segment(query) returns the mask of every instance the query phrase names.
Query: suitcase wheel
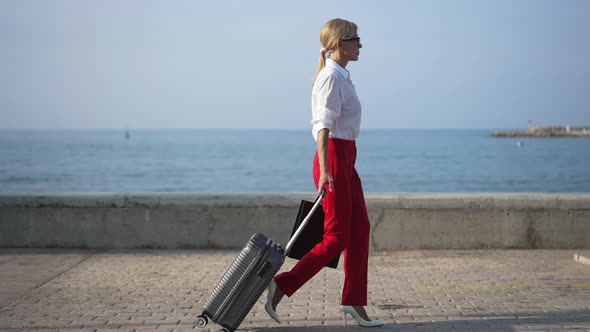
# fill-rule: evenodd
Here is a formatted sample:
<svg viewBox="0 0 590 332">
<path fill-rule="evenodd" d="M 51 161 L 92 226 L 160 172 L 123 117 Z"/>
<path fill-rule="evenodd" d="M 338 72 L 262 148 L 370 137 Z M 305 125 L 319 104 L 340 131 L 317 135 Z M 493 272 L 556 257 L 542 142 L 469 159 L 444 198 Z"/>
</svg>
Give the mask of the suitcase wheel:
<svg viewBox="0 0 590 332">
<path fill-rule="evenodd" d="M 203 328 L 203 327 L 207 326 L 208 322 L 208 320 L 206 316 L 205 315 L 201 315 L 197 317 L 197 325 L 199 328 Z"/>
</svg>

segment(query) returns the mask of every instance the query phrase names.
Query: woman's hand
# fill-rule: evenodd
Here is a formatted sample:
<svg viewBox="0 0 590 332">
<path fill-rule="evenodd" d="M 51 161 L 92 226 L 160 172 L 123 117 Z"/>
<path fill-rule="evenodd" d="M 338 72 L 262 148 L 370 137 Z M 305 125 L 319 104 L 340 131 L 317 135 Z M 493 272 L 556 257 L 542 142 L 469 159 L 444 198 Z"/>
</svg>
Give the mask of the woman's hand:
<svg viewBox="0 0 590 332">
<path fill-rule="evenodd" d="M 329 171 L 325 171 L 327 172 L 322 172 L 320 173 L 320 177 L 318 183 L 318 196 L 322 195 L 322 191 L 327 183 L 329 188 L 329 192 L 333 192 L 333 184 L 334 180 L 333 177 Z"/>
</svg>

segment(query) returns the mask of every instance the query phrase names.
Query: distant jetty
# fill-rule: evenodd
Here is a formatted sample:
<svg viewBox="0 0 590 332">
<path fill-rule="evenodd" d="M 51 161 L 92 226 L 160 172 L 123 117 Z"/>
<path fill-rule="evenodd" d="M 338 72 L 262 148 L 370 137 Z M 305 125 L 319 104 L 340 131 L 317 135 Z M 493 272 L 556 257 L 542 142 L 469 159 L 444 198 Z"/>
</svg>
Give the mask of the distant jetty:
<svg viewBox="0 0 590 332">
<path fill-rule="evenodd" d="M 507 131 L 498 131 L 491 136 L 496 137 L 585 137 L 590 138 L 590 127 L 551 126 L 540 126 L 536 127 L 532 127 L 527 130 L 523 131 L 515 131 L 511 130 Z"/>
</svg>

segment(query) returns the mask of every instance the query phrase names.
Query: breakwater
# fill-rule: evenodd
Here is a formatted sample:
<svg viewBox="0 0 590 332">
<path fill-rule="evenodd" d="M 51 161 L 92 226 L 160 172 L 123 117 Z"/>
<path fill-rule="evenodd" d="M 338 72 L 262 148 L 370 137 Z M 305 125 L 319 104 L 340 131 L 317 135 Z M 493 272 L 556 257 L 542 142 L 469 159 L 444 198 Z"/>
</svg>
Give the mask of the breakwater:
<svg viewBox="0 0 590 332">
<path fill-rule="evenodd" d="M 510 130 L 506 131 L 498 131 L 491 136 L 496 137 L 586 137 L 590 138 L 590 127 L 548 126 L 543 126 L 539 127 L 532 127 L 525 131 Z"/>
<path fill-rule="evenodd" d="M 287 243 L 300 200 L 313 198 L 312 194 L 289 194 L 285 195 L 195 195 L 141 196 L 0 196 L 0 247 L 129 249 L 134 248 L 220 248 L 239 249 L 252 233 L 261 232 L 280 242 Z M 540 248 L 590 248 L 590 194 L 426 194 L 422 195 L 390 194 L 368 194 L 366 201 L 372 225 L 371 250 L 376 251 L 414 249 Z"/>
</svg>

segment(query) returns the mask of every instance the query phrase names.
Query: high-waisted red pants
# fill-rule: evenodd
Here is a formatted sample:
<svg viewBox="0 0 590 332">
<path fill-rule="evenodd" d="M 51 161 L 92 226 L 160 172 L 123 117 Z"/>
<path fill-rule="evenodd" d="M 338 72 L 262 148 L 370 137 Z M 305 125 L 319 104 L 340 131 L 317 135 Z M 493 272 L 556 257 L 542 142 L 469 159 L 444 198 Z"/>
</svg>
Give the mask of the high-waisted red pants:
<svg viewBox="0 0 590 332">
<path fill-rule="evenodd" d="M 345 280 L 342 295 L 342 305 L 356 305 L 363 306 L 367 304 L 367 282 L 370 226 L 361 181 L 355 169 L 356 151 L 356 142 L 330 138 L 329 143 L 328 157 L 329 169 L 334 178 L 333 191 L 329 192 L 326 184 L 327 195 L 323 200 L 322 205 L 325 213 L 323 241 L 319 243 L 295 265 L 291 271 L 285 272 L 276 276 L 275 281 L 278 287 L 289 297 L 293 294 L 334 258 L 344 250 L 344 266 Z M 319 158 L 316 152 L 313 167 L 313 176 L 317 188 L 320 174 Z"/>
</svg>

